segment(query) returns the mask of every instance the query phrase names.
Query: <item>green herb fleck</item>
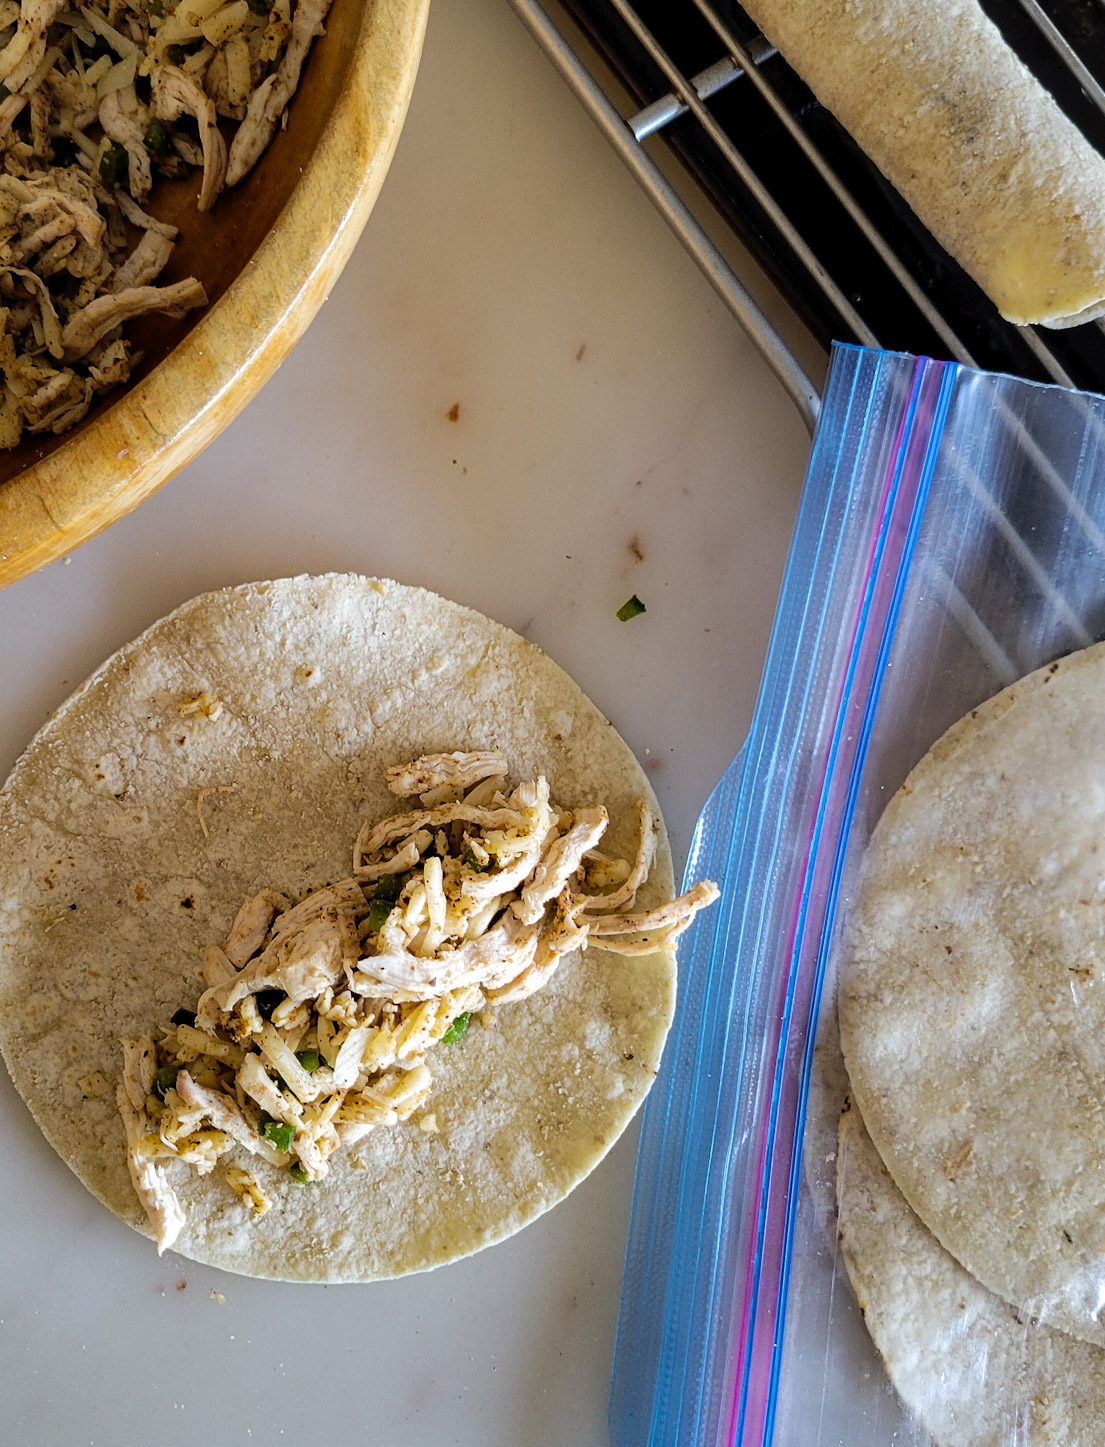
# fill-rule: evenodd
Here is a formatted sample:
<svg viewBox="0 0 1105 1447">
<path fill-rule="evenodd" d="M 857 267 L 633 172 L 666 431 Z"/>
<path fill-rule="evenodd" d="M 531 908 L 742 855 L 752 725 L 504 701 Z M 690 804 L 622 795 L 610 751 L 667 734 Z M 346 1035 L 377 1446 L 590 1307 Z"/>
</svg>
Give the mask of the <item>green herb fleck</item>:
<svg viewBox="0 0 1105 1447">
<path fill-rule="evenodd" d="M 152 1087 L 153 1094 L 160 1100 L 165 1101 L 167 1092 L 175 1086 L 180 1067 L 169 1065 L 159 1067 L 155 1074 Z"/>
<path fill-rule="evenodd" d="M 167 125 L 162 121 L 155 118 L 150 121 L 143 135 L 143 143 L 148 151 L 155 155 L 164 156 L 172 150 L 172 135 Z"/>
<path fill-rule="evenodd" d="M 377 932 L 383 927 L 402 891 L 403 881 L 398 873 L 382 876 L 378 882 L 371 903 L 367 923 L 370 931 Z"/>
<path fill-rule="evenodd" d="M 489 856 L 487 863 L 482 862 L 470 844 L 466 849 L 463 857 L 464 863 L 476 873 L 485 873 L 491 868 L 492 860 Z"/>
<path fill-rule="evenodd" d="M 310 1074 L 314 1073 L 319 1067 L 321 1063 L 321 1058 L 317 1049 L 304 1049 L 295 1052 L 296 1057 L 304 1071 Z"/>
<path fill-rule="evenodd" d="M 617 610 L 617 618 L 621 621 L 626 621 L 646 611 L 646 607 L 635 593 Z"/>
<path fill-rule="evenodd" d="M 369 910 L 368 921 L 368 927 L 371 932 L 378 933 L 382 928 L 395 907 L 390 901 L 374 899 Z"/>
<path fill-rule="evenodd" d="M 281 1151 L 285 1152 L 289 1151 L 294 1133 L 294 1128 L 291 1124 L 277 1120 L 263 1112 L 260 1123 L 260 1135 L 273 1144 Z"/>
<path fill-rule="evenodd" d="M 467 1032 L 471 1018 L 471 1012 L 463 1012 L 454 1019 L 442 1037 L 442 1042 L 450 1044 L 460 1040 Z"/>
<path fill-rule="evenodd" d="M 126 148 L 119 143 L 111 143 L 102 153 L 99 163 L 99 172 L 101 179 L 106 186 L 117 187 L 127 175 L 128 159 Z"/>
</svg>

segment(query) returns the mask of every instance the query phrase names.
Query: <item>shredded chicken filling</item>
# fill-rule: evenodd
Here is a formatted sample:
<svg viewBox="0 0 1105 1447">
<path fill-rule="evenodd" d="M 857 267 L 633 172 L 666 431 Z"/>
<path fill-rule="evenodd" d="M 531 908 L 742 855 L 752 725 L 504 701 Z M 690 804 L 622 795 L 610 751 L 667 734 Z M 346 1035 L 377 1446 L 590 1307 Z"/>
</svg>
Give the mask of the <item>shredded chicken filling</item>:
<svg viewBox="0 0 1105 1447">
<path fill-rule="evenodd" d="M 176 315 L 208 303 L 204 288 L 196 278 L 155 285 L 172 253 L 177 230 L 143 210 L 157 176 L 174 176 L 202 168 L 196 208 L 210 210 L 223 188 L 240 180 L 260 158 L 293 96 L 310 43 L 321 31 L 331 0 L 111 0 L 66 9 L 60 0 L 0 0 L 0 432 L 0 447 L 11 448 L 27 433 L 64 433 L 84 416 L 97 396 L 127 381 L 140 358 L 122 332 L 127 321 L 151 312 Z"/>
<path fill-rule="evenodd" d="M 389 788 L 401 798 L 417 793 L 422 807 L 378 821 L 366 821 L 354 845 L 350 877 L 321 885 L 296 902 L 268 888 L 245 900 L 222 944 L 207 946 L 201 967 L 206 986 L 193 1011 L 178 1010 L 171 1027 L 124 1044 L 123 1082 L 116 1092 L 126 1131 L 129 1169 L 162 1251 L 173 1243 L 186 1221 L 166 1171 L 176 1161 L 204 1176 L 231 1151 L 237 1159 L 224 1173 L 238 1196 L 258 1214 L 271 1205 L 263 1184 L 242 1168 L 239 1149 L 305 1185 L 325 1177 L 331 1156 L 374 1129 L 406 1121 L 431 1092 L 433 1051 L 457 1044 L 473 1015 L 525 998 L 546 984 L 565 955 L 594 943 L 613 953 L 642 954 L 668 947 L 718 892 L 709 881 L 656 908 L 634 911 L 635 894 L 648 873 L 660 822 L 640 803 L 641 834 L 635 861 L 616 859 L 598 850 L 609 819 L 602 804 L 564 810 L 551 800 L 544 778 L 508 785 L 506 761 L 497 755 L 457 753 L 426 756 L 388 771 Z"/>
</svg>

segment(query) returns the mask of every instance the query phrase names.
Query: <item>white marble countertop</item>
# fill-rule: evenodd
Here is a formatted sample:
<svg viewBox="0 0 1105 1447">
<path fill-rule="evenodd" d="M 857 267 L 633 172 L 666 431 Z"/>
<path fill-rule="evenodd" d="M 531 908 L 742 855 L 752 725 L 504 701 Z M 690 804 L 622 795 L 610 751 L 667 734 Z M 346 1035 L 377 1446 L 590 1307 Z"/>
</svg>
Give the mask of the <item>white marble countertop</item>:
<svg viewBox="0 0 1105 1447">
<path fill-rule="evenodd" d="M 650 769 L 681 863 L 701 804 L 739 746 L 750 716 L 809 445 L 798 414 L 713 293 L 564 88 L 504 0 L 436 0 L 410 117 L 381 198 L 345 274 L 297 350 L 236 423 L 160 494 L 78 552 L 0 593 L 0 764 L 6 770 L 47 715 L 108 653 L 187 597 L 214 586 L 286 573 L 352 569 L 426 585 L 515 627 L 550 652 L 608 713 Z M 606 1399 L 633 1166 L 633 1131 L 570 1199 L 513 1240 L 458 1265 L 400 1282 L 358 1287 L 291 1287 L 236 1278 L 154 1251 L 100 1208 L 52 1154 L 4 1076 L 0 1084 L 0 1131 L 5 1207 L 0 1225 L 0 1377 L 5 1439 L 29 1447 L 159 1447 L 290 1442 L 331 1447 L 598 1447 L 606 1441 Z M 635 592 L 647 614 L 620 624 L 614 611 Z"/>
</svg>

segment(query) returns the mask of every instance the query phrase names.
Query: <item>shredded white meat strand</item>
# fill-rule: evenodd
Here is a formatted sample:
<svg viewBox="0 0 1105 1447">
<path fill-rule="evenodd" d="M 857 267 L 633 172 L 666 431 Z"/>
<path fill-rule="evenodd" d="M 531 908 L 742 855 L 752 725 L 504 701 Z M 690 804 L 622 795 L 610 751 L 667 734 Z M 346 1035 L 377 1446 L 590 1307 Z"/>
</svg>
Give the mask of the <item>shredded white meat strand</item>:
<svg viewBox="0 0 1105 1447">
<path fill-rule="evenodd" d="M 426 755 L 408 763 L 390 766 L 386 773 L 387 786 L 392 793 L 400 797 L 419 795 L 444 785 L 458 791 L 466 790 L 484 779 L 507 776 L 508 763 L 500 753 L 487 751 L 457 752 Z"/>
<path fill-rule="evenodd" d="M 700 881 L 690 891 L 654 909 L 637 913 L 589 916 L 587 922 L 590 938 L 605 940 L 610 936 L 682 929 L 689 925 L 695 913 L 718 898 L 718 889 L 711 881 Z"/>
<path fill-rule="evenodd" d="M 162 287 L 148 286 L 130 287 L 118 292 L 97 297 L 72 315 L 62 331 L 63 354 L 66 360 L 76 360 L 85 355 L 106 335 L 125 322 L 152 311 L 178 316 L 190 308 L 207 305 L 207 297 L 203 286 L 192 277 L 183 281 Z"/>
<path fill-rule="evenodd" d="M 285 896 L 270 889 L 264 889 L 247 898 L 237 913 L 223 946 L 223 953 L 232 966 L 239 968 L 248 962 L 264 945 L 275 916 L 289 907 L 290 902 Z"/>
<path fill-rule="evenodd" d="M 576 873 L 586 852 L 595 847 L 608 827 L 609 817 L 604 806 L 598 805 L 577 810 L 572 824 L 567 833 L 556 838 L 544 852 L 521 891 L 520 898 L 511 908 L 523 923 L 532 923 L 541 917 L 548 902 L 557 896 Z"/>
<path fill-rule="evenodd" d="M 186 1217 L 178 1198 L 168 1182 L 164 1168 L 150 1156 L 145 1147 L 145 1140 L 149 1132 L 149 1123 L 145 1116 L 134 1108 L 125 1089 L 121 1085 L 117 1091 L 117 1100 L 126 1135 L 128 1169 L 137 1196 L 154 1230 L 159 1255 L 174 1244 L 186 1223 Z"/>
<path fill-rule="evenodd" d="M 252 168 L 267 146 L 298 84 L 300 70 L 313 39 L 321 33 L 332 0 L 299 0 L 292 21 L 291 35 L 278 69 L 255 90 L 248 103 L 245 118 L 232 140 L 225 172 L 226 185 L 235 186 Z"/>
</svg>

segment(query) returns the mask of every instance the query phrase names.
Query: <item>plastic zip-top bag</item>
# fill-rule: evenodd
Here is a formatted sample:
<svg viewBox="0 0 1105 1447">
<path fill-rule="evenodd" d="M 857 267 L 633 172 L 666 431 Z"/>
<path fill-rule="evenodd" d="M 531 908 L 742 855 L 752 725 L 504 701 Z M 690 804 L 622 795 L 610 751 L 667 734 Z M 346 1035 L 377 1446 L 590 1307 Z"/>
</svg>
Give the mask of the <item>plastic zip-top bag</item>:
<svg viewBox="0 0 1105 1447">
<path fill-rule="evenodd" d="M 925 359 L 836 347 L 755 715 L 747 743 L 706 806 L 692 846 L 687 881 L 710 876 L 723 885 L 720 902 L 698 920 L 683 952 L 677 1022 L 643 1120 L 609 1410 L 614 1447 L 821 1447 L 935 1441 L 945 1447 L 1105 1444 L 1105 651 L 1088 647 L 1105 633 L 1105 399 Z"/>
</svg>

